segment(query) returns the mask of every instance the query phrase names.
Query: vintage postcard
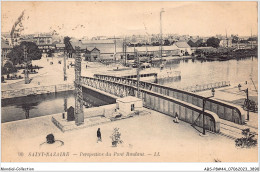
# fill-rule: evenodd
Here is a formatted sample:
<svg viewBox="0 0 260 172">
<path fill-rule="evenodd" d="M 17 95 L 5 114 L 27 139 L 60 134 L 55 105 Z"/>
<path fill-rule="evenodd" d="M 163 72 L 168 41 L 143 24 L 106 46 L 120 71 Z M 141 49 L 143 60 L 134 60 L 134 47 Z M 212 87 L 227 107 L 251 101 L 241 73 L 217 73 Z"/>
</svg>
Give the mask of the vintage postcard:
<svg viewBox="0 0 260 172">
<path fill-rule="evenodd" d="M 79 1 L 52 2 L 48 1 L 2 1 L 1 7 L 1 162 L 214 162 L 258 162 L 258 5 L 258 1 L 203 2 L 193 1 L 189 2 L 167 1 L 154 2 L 128 1 L 124 2 L 92 1 L 85 2 Z"/>
</svg>

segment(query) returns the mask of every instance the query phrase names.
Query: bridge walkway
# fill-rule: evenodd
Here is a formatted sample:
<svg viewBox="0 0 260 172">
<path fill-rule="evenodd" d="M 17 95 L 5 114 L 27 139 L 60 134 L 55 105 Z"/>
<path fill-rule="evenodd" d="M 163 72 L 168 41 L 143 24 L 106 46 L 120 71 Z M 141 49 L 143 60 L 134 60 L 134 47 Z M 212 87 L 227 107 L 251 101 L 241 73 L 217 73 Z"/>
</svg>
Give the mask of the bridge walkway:
<svg viewBox="0 0 260 172">
<path fill-rule="evenodd" d="M 206 99 L 203 96 L 190 92 L 173 88 L 153 83 L 146 82 L 142 81 L 139 82 L 139 87 L 143 89 L 148 90 L 165 95 L 194 105 L 200 108 L 202 108 L 203 104 L 203 99 Z M 207 99 L 205 107 L 205 109 L 215 113 L 219 116 L 220 119 L 222 119 L 238 124 L 244 124 L 245 122 L 245 115 L 243 110 L 241 107 L 225 102 L 211 98 L 212 99 Z M 119 77 L 106 75 L 95 74 L 94 76 L 97 78 L 109 81 L 116 83 L 119 83 L 137 87 L 137 82 L 136 80 Z"/>
</svg>

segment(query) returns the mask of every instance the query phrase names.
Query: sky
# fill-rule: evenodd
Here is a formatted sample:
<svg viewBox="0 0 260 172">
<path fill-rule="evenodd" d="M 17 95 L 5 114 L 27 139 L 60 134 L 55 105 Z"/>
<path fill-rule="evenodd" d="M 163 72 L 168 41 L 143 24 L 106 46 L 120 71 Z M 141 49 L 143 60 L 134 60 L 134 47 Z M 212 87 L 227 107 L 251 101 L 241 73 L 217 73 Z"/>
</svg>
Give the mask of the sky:
<svg viewBox="0 0 260 172">
<path fill-rule="evenodd" d="M 84 37 L 102 36 L 142 34 L 158 34 L 160 31 L 160 12 L 163 7 L 165 12 L 162 13 L 162 26 L 163 34 L 182 34 L 205 36 L 213 36 L 217 34 L 226 35 L 226 30 L 228 35 L 233 34 L 237 34 L 240 36 L 247 36 L 251 35 L 251 30 L 255 36 L 258 30 L 257 25 L 257 19 L 258 15 L 257 8 L 257 2 L 243 2 L 239 1 L 223 2 L 171 2 L 167 1 L 163 2 L 89 2 L 15 2 L 2 2 L 1 11 L 2 14 L 1 21 L 2 32 L 10 32 L 12 26 L 24 9 L 26 14 L 23 21 L 24 29 L 24 34 L 40 32 L 47 32 L 55 30 L 60 34 L 76 37 Z"/>
</svg>

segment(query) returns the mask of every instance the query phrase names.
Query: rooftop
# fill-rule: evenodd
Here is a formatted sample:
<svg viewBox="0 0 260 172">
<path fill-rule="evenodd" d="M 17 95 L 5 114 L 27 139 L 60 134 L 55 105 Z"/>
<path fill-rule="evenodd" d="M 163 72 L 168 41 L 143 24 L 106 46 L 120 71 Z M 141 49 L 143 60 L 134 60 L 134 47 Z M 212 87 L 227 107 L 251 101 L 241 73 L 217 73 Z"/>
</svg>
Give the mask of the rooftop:
<svg viewBox="0 0 260 172">
<path fill-rule="evenodd" d="M 130 102 L 134 102 L 142 100 L 140 99 L 132 96 L 128 96 L 123 98 L 118 98 L 117 101 L 125 103 Z"/>
<path fill-rule="evenodd" d="M 12 47 L 7 44 L 6 43 L 4 40 L 1 40 L 1 48 L 4 49 L 11 49 Z"/>
<path fill-rule="evenodd" d="M 190 48 L 190 46 L 186 43 L 188 42 L 182 41 L 178 41 L 180 42 L 176 42 L 175 45 L 179 48 Z"/>
<path fill-rule="evenodd" d="M 57 45 L 56 43 L 56 47 L 60 48 L 64 48 L 65 46 L 65 44 L 58 43 Z"/>
</svg>

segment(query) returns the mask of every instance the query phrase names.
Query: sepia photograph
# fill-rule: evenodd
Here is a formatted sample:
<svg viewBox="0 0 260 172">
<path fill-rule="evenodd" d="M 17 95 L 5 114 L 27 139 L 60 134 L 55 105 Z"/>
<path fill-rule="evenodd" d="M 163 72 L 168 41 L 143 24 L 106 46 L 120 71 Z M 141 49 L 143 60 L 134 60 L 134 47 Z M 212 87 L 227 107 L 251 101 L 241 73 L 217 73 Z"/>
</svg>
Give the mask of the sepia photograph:
<svg viewBox="0 0 260 172">
<path fill-rule="evenodd" d="M 1 1 L 1 163 L 81 162 L 109 162 L 152 163 L 156 162 L 181 163 L 185 168 L 185 163 L 254 163 L 258 163 L 258 9 L 258 1 L 96 1 Z M 260 166 L 251 166 L 242 170 L 258 171 Z M 202 171 L 214 171 L 208 167 L 203 166 Z M 20 170 L 33 171 L 29 167 Z"/>
</svg>

